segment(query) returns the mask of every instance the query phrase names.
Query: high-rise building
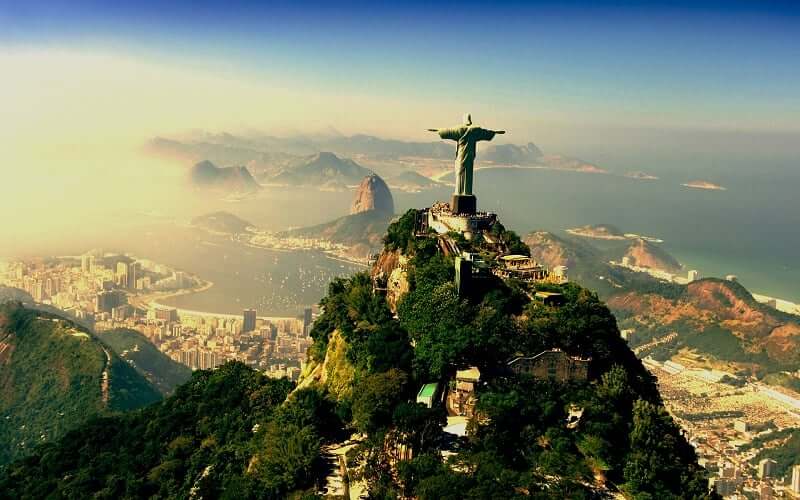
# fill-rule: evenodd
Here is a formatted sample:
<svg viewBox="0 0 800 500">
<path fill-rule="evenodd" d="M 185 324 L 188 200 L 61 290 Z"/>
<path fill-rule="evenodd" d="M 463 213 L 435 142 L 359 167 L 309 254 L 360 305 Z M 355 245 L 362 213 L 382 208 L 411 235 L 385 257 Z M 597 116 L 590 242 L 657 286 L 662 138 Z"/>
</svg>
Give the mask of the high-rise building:
<svg viewBox="0 0 800 500">
<path fill-rule="evenodd" d="M 700 276 L 699 271 L 695 270 L 690 270 L 687 275 L 688 281 L 691 282 L 695 281 L 700 279 Z"/>
<path fill-rule="evenodd" d="M 126 287 L 132 289 L 136 288 L 137 279 L 141 278 L 142 273 L 141 266 L 140 262 L 133 262 L 128 265 L 127 280 Z"/>
<path fill-rule="evenodd" d="M 173 308 L 155 308 L 154 315 L 155 319 L 169 323 L 172 322 L 177 322 L 178 318 L 177 310 Z"/>
<path fill-rule="evenodd" d="M 250 332 L 255 330 L 256 324 L 256 309 L 245 309 L 243 312 L 243 320 L 242 333 Z"/>
<path fill-rule="evenodd" d="M 759 479 L 764 480 L 768 478 L 773 477 L 777 464 L 773 459 L 766 458 L 759 461 L 758 468 L 758 475 Z"/>
<path fill-rule="evenodd" d="M 791 483 L 791 491 L 796 494 L 800 494 L 800 464 L 792 466 Z"/>
<path fill-rule="evenodd" d="M 312 309 L 309 307 L 304 309 L 303 320 L 303 334 L 307 336 L 310 332 L 310 330 L 312 323 Z"/>
<path fill-rule="evenodd" d="M 81 256 L 81 269 L 82 273 L 90 273 L 92 269 L 91 266 L 91 262 L 92 256 L 88 254 L 85 254 Z"/>
<path fill-rule="evenodd" d="M 110 313 L 114 308 L 126 303 L 127 301 L 125 293 L 119 290 L 113 290 L 100 292 L 96 295 L 95 304 L 95 312 L 105 312 Z"/>
<path fill-rule="evenodd" d="M 130 316 L 131 312 L 131 308 L 128 304 L 123 304 L 112 308 L 111 313 L 113 320 L 118 321 L 122 321 L 126 319 Z"/>
<path fill-rule="evenodd" d="M 278 328 L 276 324 L 270 322 L 269 327 L 269 340 L 274 341 L 277 339 L 278 332 Z"/>
<path fill-rule="evenodd" d="M 128 288 L 128 264 L 124 262 L 118 262 L 116 268 L 116 279 L 117 285 L 123 288 Z"/>
</svg>

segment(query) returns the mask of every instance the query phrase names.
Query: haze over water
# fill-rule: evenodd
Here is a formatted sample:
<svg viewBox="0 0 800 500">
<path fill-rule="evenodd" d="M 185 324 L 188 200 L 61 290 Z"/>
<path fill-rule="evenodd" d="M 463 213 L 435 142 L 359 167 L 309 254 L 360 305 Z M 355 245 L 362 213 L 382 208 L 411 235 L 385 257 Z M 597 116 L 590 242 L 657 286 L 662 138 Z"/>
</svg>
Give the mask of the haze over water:
<svg viewBox="0 0 800 500">
<path fill-rule="evenodd" d="M 476 187 L 480 208 L 497 212 L 506 225 L 524 235 L 531 230 L 544 229 L 563 236 L 563 229 L 588 224 L 614 224 L 623 231 L 662 238 L 664 247 L 689 269 L 699 269 L 704 276 L 722 277 L 734 273 L 750 291 L 800 302 L 800 268 L 796 254 L 800 243 L 798 203 L 793 186 L 800 184 L 800 173 L 789 170 L 781 177 L 742 172 L 737 175 L 723 175 L 719 182 L 726 187 L 726 191 L 690 189 L 680 185 L 684 177 L 666 174 L 657 181 L 637 180 L 619 176 L 511 168 L 476 172 Z M 318 194 L 302 190 L 283 193 L 273 204 L 263 197 L 229 205 L 224 208 L 257 224 L 273 229 L 322 222 L 346 213 L 352 191 L 319 194 L 324 201 L 325 209 L 303 201 Z M 209 308 L 209 298 L 216 297 L 234 313 L 240 303 L 266 304 L 265 314 L 278 314 L 293 308 L 264 302 L 265 291 L 255 282 L 240 286 L 243 276 L 261 272 L 260 258 L 269 265 L 271 258 L 257 256 L 260 251 L 245 249 L 257 257 L 227 261 L 224 272 L 215 272 L 209 278 L 234 296 L 222 301 L 220 291 L 204 296 L 185 296 L 172 303 L 188 308 Z M 291 275 L 284 286 L 308 303 L 315 303 L 324 294 L 324 285 L 304 282 L 301 276 L 286 269 L 293 266 L 324 270 L 320 276 L 351 272 L 358 269 L 349 266 L 345 269 L 313 253 L 302 252 L 290 258 L 280 253 L 282 268 Z M 415 194 L 394 192 L 398 212 L 429 205 L 436 200 L 446 200 L 450 193 L 449 187 Z M 213 249 L 187 248 L 189 262 L 207 262 L 202 256 Z M 287 215 L 278 221 L 274 215 L 279 212 Z M 204 265 L 199 270 L 211 272 L 211 268 Z"/>
</svg>

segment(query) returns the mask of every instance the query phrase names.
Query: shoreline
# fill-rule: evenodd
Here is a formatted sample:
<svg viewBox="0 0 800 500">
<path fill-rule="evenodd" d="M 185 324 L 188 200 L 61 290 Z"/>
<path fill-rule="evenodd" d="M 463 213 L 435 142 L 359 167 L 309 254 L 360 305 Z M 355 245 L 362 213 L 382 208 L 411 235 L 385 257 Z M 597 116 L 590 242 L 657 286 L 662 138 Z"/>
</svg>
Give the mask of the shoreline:
<svg viewBox="0 0 800 500">
<path fill-rule="evenodd" d="M 189 309 L 181 308 L 160 303 L 155 300 L 148 302 L 148 307 L 155 308 L 163 308 L 174 309 L 178 315 L 193 316 L 197 316 L 207 318 L 217 318 L 240 319 L 243 314 L 222 313 L 218 313 L 206 311 L 200 311 Z M 257 316 L 258 319 L 274 322 L 289 320 L 296 320 L 299 316 Z"/>
<path fill-rule="evenodd" d="M 182 296 L 195 294 L 207 291 L 214 286 L 213 282 L 199 277 L 193 273 L 192 277 L 204 283 L 199 287 L 160 294 L 152 294 L 146 295 L 136 301 L 143 308 L 164 308 L 175 309 L 179 315 L 226 318 L 240 318 L 242 313 L 221 313 L 183 308 L 163 303 L 163 301 Z M 341 256 L 332 251 L 310 248 L 285 248 L 257 245 L 248 240 L 241 240 L 232 235 L 228 235 L 232 243 L 256 249 L 286 253 L 303 251 L 308 252 L 315 252 L 330 260 L 364 268 L 369 268 L 369 264 L 362 261 Z M 259 316 L 258 319 L 275 322 L 275 321 L 296 320 L 297 316 Z M 220 237 L 226 233 L 213 233 Z M 299 308 L 308 306 L 298 304 Z"/>
</svg>

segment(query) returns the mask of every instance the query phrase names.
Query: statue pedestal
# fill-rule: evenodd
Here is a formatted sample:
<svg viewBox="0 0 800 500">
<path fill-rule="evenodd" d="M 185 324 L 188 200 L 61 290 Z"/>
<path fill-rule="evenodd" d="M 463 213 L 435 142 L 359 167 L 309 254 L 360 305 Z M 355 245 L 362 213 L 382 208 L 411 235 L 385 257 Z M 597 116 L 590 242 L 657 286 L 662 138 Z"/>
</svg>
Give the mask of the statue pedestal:
<svg viewBox="0 0 800 500">
<path fill-rule="evenodd" d="M 474 215 L 476 212 L 476 198 L 474 194 L 467 195 L 456 194 L 452 195 L 451 210 L 452 214 L 467 215 Z"/>
</svg>

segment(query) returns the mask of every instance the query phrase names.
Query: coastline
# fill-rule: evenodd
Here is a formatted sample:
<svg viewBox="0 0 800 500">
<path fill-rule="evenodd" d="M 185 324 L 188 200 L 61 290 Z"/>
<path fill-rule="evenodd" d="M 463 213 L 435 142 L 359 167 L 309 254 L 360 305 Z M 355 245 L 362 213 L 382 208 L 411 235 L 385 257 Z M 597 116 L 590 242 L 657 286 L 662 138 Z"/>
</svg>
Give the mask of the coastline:
<svg viewBox="0 0 800 500">
<path fill-rule="evenodd" d="M 163 304 L 154 300 L 148 303 L 148 306 L 152 308 L 163 308 L 174 309 L 179 315 L 200 317 L 207 318 L 218 318 L 239 319 L 243 316 L 241 314 L 219 313 L 180 308 Z M 256 318 L 273 322 L 298 319 L 297 317 L 263 316 L 258 316 Z"/>
<path fill-rule="evenodd" d="M 207 291 L 214 286 L 214 282 L 192 275 L 194 279 L 203 283 L 199 286 L 192 288 L 160 293 L 152 293 L 136 298 L 133 305 L 146 309 L 161 308 L 175 309 L 179 315 L 202 317 L 233 318 L 240 318 L 242 314 L 203 311 L 178 307 L 164 303 L 176 297 L 190 295 Z M 313 248 L 289 248 L 254 244 L 250 239 L 238 238 L 234 235 L 216 232 L 201 228 L 217 236 L 229 236 L 232 243 L 256 249 L 286 253 L 303 251 L 308 252 L 315 252 L 330 260 L 364 268 L 369 268 L 369 264 L 362 259 L 356 259 L 338 254 L 336 251 Z M 271 321 L 295 320 L 296 316 L 256 316 L 261 320 Z"/>
</svg>

